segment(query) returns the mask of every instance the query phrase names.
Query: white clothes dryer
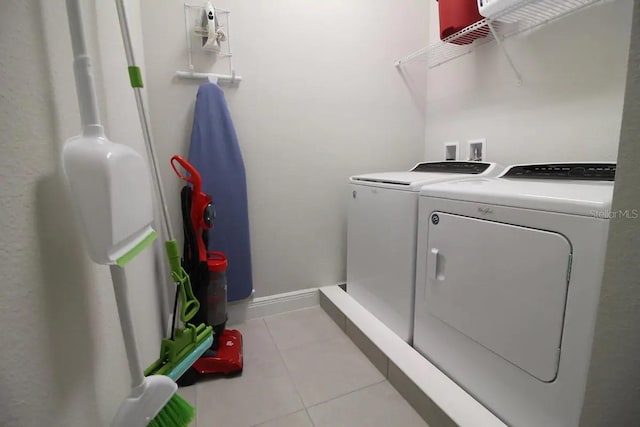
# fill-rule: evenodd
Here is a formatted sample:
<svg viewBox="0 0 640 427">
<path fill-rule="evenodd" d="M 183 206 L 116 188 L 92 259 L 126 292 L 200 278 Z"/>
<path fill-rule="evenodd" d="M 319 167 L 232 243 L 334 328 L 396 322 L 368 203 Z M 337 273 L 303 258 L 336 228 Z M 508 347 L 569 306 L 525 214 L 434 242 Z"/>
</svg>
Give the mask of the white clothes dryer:
<svg viewBox="0 0 640 427">
<path fill-rule="evenodd" d="M 615 172 L 614 163 L 512 165 L 501 177 L 471 179 L 425 186 L 420 193 L 415 308 L 414 347 L 478 400 L 508 424 L 516 426 L 578 426 L 584 395 L 604 263 Z"/>
</svg>

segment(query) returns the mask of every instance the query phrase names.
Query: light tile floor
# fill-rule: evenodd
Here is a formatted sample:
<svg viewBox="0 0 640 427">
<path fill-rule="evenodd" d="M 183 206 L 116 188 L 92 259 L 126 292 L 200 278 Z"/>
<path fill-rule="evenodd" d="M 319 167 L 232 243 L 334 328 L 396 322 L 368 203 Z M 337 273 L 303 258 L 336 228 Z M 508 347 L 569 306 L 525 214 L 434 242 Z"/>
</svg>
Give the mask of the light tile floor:
<svg viewBox="0 0 640 427">
<path fill-rule="evenodd" d="M 428 426 L 320 307 L 315 307 L 251 321 L 234 326 L 244 334 L 244 369 L 241 376 L 232 378 L 210 378 L 199 381 L 196 385 L 180 389 L 180 394 L 196 406 L 197 418 L 194 424 L 198 427 L 222 426 L 229 427 L 248 427 L 252 426 L 271 427 L 344 427 Z"/>
</svg>

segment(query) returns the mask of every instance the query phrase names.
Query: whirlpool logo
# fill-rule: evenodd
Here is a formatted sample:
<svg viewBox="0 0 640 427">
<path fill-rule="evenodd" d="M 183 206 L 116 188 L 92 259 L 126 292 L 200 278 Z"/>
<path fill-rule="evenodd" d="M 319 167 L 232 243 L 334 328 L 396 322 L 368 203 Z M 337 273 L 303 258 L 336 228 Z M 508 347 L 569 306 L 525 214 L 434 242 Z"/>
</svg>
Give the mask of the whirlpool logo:
<svg viewBox="0 0 640 427">
<path fill-rule="evenodd" d="M 480 214 L 485 215 L 489 215 L 494 213 L 494 212 L 491 208 L 485 207 L 478 207 L 477 210 Z"/>
</svg>

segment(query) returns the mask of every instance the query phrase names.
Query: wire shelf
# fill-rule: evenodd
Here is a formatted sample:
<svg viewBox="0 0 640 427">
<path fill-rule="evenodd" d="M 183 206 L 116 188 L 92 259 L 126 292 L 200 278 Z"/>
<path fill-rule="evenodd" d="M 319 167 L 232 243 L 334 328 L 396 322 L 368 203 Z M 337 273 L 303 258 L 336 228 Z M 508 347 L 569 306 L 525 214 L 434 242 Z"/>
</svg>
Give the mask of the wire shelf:
<svg viewBox="0 0 640 427">
<path fill-rule="evenodd" d="M 532 30 L 548 23 L 567 16 L 594 4 L 603 2 L 603 0 L 527 0 L 522 3 L 518 4 L 498 15 L 492 20 L 496 21 L 513 22 L 517 25 L 505 26 L 505 30 L 502 34 L 503 38 L 511 37 L 526 31 Z"/>
<path fill-rule="evenodd" d="M 430 68 L 440 65 L 471 52 L 477 47 L 493 41 L 494 39 L 487 20 L 484 19 L 448 37 L 440 43 L 436 44 L 427 50 L 426 60 Z"/>
<path fill-rule="evenodd" d="M 394 62 L 396 66 L 412 61 L 426 62 L 428 68 L 433 68 L 469 53 L 479 46 L 495 41 L 500 45 L 501 40 L 529 31 L 578 11 L 587 7 L 608 0 L 523 0 L 504 10 L 490 18 L 483 19 L 435 44 L 420 49 Z"/>
</svg>

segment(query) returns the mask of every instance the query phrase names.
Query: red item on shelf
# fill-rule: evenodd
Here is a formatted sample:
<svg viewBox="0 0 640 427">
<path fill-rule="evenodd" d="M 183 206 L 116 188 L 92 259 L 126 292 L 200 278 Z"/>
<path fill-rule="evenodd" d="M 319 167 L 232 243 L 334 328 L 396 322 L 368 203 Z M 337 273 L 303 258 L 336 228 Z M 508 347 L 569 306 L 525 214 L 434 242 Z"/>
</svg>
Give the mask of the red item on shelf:
<svg viewBox="0 0 640 427">
<path fill-rule="evenodd" d="M 450 36 L 483 19 L 478 10 L 477 0 L 438 0 L 439 8 L 440 34 L 441 41 Z M 483 27 L 449 42 L 456 44 L 470 44 L 476 39 L 487 36 L 489 28 Z"/>
</svg>

